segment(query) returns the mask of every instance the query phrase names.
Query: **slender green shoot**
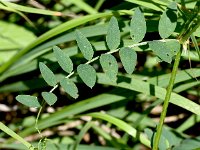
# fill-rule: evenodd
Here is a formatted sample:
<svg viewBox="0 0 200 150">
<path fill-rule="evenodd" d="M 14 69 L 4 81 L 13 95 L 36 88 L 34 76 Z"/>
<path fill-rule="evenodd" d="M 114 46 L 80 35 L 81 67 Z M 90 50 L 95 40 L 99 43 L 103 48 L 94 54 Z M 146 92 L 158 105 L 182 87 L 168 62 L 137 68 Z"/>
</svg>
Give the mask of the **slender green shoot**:
<svg viewBox="0 0 200 150">
<path fill-rule="evenodd" d="M 162 132 L 163 124 L 166 116 L 167 110 L 169 103 L 169 102 L 173 88 L 174 83 L 176 76 L 180 60 L 181 56 L 182 49 L 181 51 L 180 49 L 178 53 L 177 53 L 173 67 L 172 73 L 170 79 L 169 84 L 167 88 L 167 92 L 165 98 L 163 106 L 163 110 L 161 114 L 159 123 L 156 130 L 156 134 L 153 146 L 153 150 L 158 150 L 158 147 L 160 139 Z"/>
<path fill-rule="evenodd" d="M 0 130 L 4 131 L 6 133 L 12 137 L 20 142 L 30 150 L 35 150 L 35 147 L 33 145 L 26 141 L 20 136 L 13 131 L 1 122 L 0 123 Z"/>
</svg>

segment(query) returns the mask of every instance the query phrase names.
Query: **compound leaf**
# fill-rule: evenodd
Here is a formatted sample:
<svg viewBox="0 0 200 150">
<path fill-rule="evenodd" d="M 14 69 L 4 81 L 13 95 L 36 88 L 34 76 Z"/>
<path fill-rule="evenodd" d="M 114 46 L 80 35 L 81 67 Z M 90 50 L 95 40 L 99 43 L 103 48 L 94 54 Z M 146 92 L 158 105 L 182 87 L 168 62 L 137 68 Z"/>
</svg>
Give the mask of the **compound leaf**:
<svg viewBox="0 0 200 150">
<path fill-rule="evenodd" d="M 107 44 L 109 49 L 112 50 L 117 49 L 120 44 L 120 32 L 117 19 L 113 16 L 110 20 L 109 23 L 107 32 L 106 41 Z"/>
<path fill-rule="evenodd" d="M 137 60 L 137 53 L 132 49 L 128 47 L 124 47 L 120 49 L 119 54 L 121 61 L 124 67 L 124 68 L 128 74 L 132 74 L 135 68 Z"/>
<path fill-rule="evenodd" d="M 39 102 L 38 101 L 37 97 L 29 95 L 18 95 L 16 98 L 16 100 L 24 105 L 28 106 L 29 107 L 40 107 L 41 106 Z"/>
<path fill-rule="evenodd" d="M 54 86 L 58 83 L 57 82 L 56 78 L 54 74 L 44 63 L 40 62 L 39 64 L 39 68 L 42 75 L 42 76 L 48 85 L 53 86 Z"/>
<path fill-rule="evenodd" d="M 168 38 L 174 31 L 176 27 L 177 23 L 176 4 L 175 2 L 172 2 L 168 7 L 166 11 L 164 11 L 160 18 L 158 27 L 159 33 L 162 38 Z"/>
<path fill-rule="evenodd" d="M 91 60 L 94 54 L 94 52 L 92 46 L 86 37 L 78 30 L 76 30 L 76 39 L 78 46 L 81 51 L 83 55 L 87 60 Z"/>
<path fill-rule="evenodd" d="M 77 71 L 80 77 L 85 84 L 91 88 L 95 85 L 96 79 L 96 73 L 95 69 L 91 66 L 87 64 L 81 64 L 77 67 Z"/>
<path fill-rule="evenodd" d="M 115 57 L 110 54 L 102 54 L 100 57 L 100 63 L 102 67 L 104 72 L 105 72 L 106 76 L 108 76 L 110 80 L 114 82 L 116 81 L 116 77 L 118 72 L 118 65 L 116 60 Z"/>
<path fill-rule="evenodd" d="M 172 59 L 173 56 L 171 51 L 169 47 L 167 46 L 166 42 L 158 41 L 151 41 L 150 43 L 149 41 L 149 46 L 158 57 L 160 59 L 163 61 L 170 63 L 171 63 Z"/>
<path fill-rule="evenodd" d="M 51 106 L 52 105 L 57 101 L 57 98 L 55 94 L 48 92 L 42 92 L 42 96 L 47 103 Z"/>
<path fill-rule="evenodd" d="M 73 64 L 69 56 L 60 49 L 59 47 L 55 46 L 54 45 L 53 50 L 54 54 L 59 64 L 64 71 L 68 73 L 72 72 L 73 68 Z"/>
<path fill-rule="evenodd" d="M 61 80 L 60 83 L 63 88 L 65 91 L 67 93 L 72 97 L 76 99 L 76 97 L 77 99 L 79 95 L 78 94 L 78 89 L 74 82 L 71 80 L 67 78 L 65 78 Z"/>
<path fill-rule="evenodd" d="M 137 43 L 143 40 L 144 37 L 146 33 L 146 23 L 145 18 L 143 14 L 138 7 L 137 9 L 136 7 L 134 15 L 132 17 L 130 25 L 130 31 L 131 37 L 135 43 Z"/>
</svg>

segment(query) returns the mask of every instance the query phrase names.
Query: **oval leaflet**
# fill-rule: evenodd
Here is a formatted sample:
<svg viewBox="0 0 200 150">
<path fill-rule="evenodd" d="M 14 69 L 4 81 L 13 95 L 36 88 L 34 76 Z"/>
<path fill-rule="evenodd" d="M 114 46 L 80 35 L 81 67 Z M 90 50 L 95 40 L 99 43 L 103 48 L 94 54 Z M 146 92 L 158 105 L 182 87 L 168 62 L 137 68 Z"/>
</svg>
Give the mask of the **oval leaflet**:
<svg viewBox="0 0 200 150">
<path fill-rule="evenodd" d="M 85 84 L 91 88 L 95 85 L 96 79 L 96 73 L 95 69 L 91 66 L 87 64 L 81 64 L 77 67 L 77 71 L 80 77 Z"/>
<path fill-rule="evenodd" d="M 87 60 L 91 60 L 93 58 L 94 52 L 92 46 L 86 37 L 78 30 L 76 30 L 75 35 L 76 33 L 76 38 L 77 44 L 83 55 Z"/>
<path fill-rule="evenodd" d="M 69 56 L 60 49 L 59 47 L 55 46 L 54 45 L 53 50 L 54 54 L 59 64 L 64 71 L 68 73 L 71 73 L 73 69 L 73 64 Z"/>
<path fill-rule="evenodd" d="M 124 47 L 120 49 L 119 54 L 121 61 L 124 67 L 124 68 L 128 74 L 132 74 L 135 68 L 137 60 L 137 56 L 136 52 L 132 49 L 128 47 Z"/>
<path fill-rule="evenodd" d="M 137 43 L 143 40 L 144 37 L 146 33 L 146 23 L 145 18 L 143 14 L 140 10 L 139 8 L 136 8 L 133 16 L 132 17 L 130 25 L 130 31 L 131 37 L 135 43 Z"/>
<path fill-rule="evenodd" d="M 118 72 L 118 65 L 116 60 L 115 57 L 110 54 L 102 54 L 100 57 L 100 63 L 102 67 L 104 72 L 105 72 L 106 76 L 108 76 L 111 81 L 116 82 L 117 77 L 116 79 L 116 77 Z"/>
<path fill-rule="evenodd" d="M 117 19 L 113 16 L 110 20 L 109 22 L 106 38 L 106 42 L 108 46 L 109 49 L 112 50 L 117 49 L 120 44 L 120 32 Z"/>
<path fill-rule="evenodd" d="M 54 74 L 44 63 L 40 62 L 39 64 L 39 68 L 42 75 L 42 76 L 48 85 L 53 86 L 54 86 L 58 83 L 57 82 L 56 78 Z"/>
<path fill-rule="evenodd" d="M 61 85 L 65 91 L 67 93 L 72 97 L 76 99 L 76 97 L 77 99 L 79 95 L 78 94 L 78 89 L 73 81 L 67 78 L 65 78 L 61 80 L 60 83 Z"/>
<path fill-rule="evenodd" d="M 55 94 L 48 92 L 42 92 L 42 96 L 47 103 L 51 106 L 52 105 L 57 101 L 57 98 Z"/>
<path fill-rule="evenodd" d="M 41 107 L 40 103 L 38 101 L 37 97 L 29 95 L 18 95 L 16 98 L 17 101 L 29 107 L 37 107 L 35 108 L 40 107 Z"/>
<path fill-rule="evenodd" d="M 158 28 L 160 36 L 164 39 L 169 37 L 174 31 L 176 27 L 177 23 L 176 5 L 175 1 L 174 3 L 173 1 L 168 7 L 172 7 L 171 8 L 167 8 L 166 11 L 164 11 L 160 18 Z"/>
</svg>

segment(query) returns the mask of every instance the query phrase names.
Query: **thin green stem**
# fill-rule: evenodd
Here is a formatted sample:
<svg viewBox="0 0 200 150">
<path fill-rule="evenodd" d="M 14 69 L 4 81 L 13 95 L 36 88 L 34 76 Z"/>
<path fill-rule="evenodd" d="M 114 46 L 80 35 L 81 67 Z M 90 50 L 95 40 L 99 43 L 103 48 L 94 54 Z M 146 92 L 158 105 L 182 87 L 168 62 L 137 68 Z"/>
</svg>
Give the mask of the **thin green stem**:
<svg viewBox="0 0 200 150">
<path fill-rule="evenodd" d="M 98 0 L 98 1 L 95 6 L 94 9 L 97 11 L 99 11 L 100 7 L 101 7 L 105 0 Z"/>
<path fill-rule="evenodd" d="M 163 106 L 163 110 L 161 114 L 159 123 L 157 127 L 156 132 L 155 138 L 153 146 L 153 150 L 158 150 L 158 147 L 160 138 L 162 131 L 162 129 L 165 118 L 167 111 L 167 107 L 168 109 L 169 102 L 173 88 L 174 83 L 176 76 L 180 60 L 181 56 L 181 54 L 182 50 L 180 50 L 177 54 L 175 60 L 173 67 L 173 68 L 171 76 L 168 87 L 167 86 L 167 90 Z"/>
<path fill-rule="evenodd" d="M 192 33 L 196 31 L 196 30 L 200 25 L 200 19 L 199 17 L 197 24 L 192 28 L 193 29 L 187 32 L 186 33 L 181 39 L 180 37 L 180 41 L 179 39 L 180 43 L 184 43 L 192 34 Z"/>
<path fill-rule="evenodd" d="M 20 136 L 13 131 L 1 122 L 0 123 L 0 130 L 1 130 L 9 135 L 19 141 L 30 150 L 34 150 L 35 148 L 33 145 L 26 141 Z"/>
<path fill-rule="evenodd" d="M 177 53 L 173 67 L 173 68 L 169 83 L 168 85 L 166 94 L 163 106 L 163 110 L 161 114 L 159 123 L 156 129 L 155 139 L 153 143 L 153 150 L 158 150 L 159 143 L 162 132 L 162 129 L 164 121 L 166 116 L 167 110 L 169 103 L 169 102 L 173 88 L 173 87 L 177 72 L 180 60 L 182 51 L 182 47 L 181 50 Z M 188 39 L 193 32 L 200 26 L 200 19 L 198 18 L 197 17 L 198 21 L 197 24 L 192 27 L 193 22 L 191 22 L 191 26 L 188 27 L 184 33 L 184 34 L 179 35 L 179 40 L 180 44 L 184 45 L 184 44 Z"/>
</svg>

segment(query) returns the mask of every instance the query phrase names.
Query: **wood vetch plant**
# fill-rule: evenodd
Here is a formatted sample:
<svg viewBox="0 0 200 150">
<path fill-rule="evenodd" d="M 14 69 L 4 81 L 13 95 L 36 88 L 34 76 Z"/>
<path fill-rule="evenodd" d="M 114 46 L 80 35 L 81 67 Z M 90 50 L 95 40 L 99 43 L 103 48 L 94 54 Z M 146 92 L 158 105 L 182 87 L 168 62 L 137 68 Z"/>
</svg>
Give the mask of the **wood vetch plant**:
<svg viewBox="0 0 200 150">
<path fill-rule="evenodd" d="M 106 77 L 110 80 L 111 84 L 118 84 L 117 80 L 118 70 L 118 62 L 114 54 L 118 53 L 121 62 L 125 71 L 129 74 L 133 74 L 137 61 L 137 54 L 134 49 L 140 46 L 147 45 L 157 57 L 157 61 L 163 61 L 167 63 L 171 63 L 175 57 L 175 59 L 169 84 L 166 90 L 166 94 L 164 102 L 163 109 L 160 120 L 154 135 L 150 141 L 154 141 L 152 143 L 146 142 L 142 142 L 143 144 L 156 150 L 159 148 L 159 143 L 162 132 L 163 123 L 166 115 L 168 105 L 172 91 L 182 51 L 182 47 L 192 34 L 200 25 L 199 6 L 197 11 L 194 12 L 192 19 L 188 18 L 188 20 L 183 26 L 183 28 L 179 35 L 175 38 L 171 38 L 175 30 L 177 23 L 177 4 L 173 1 L 161 15 L 158 26 L 159 35 L 163 39 L 148 41 L 143 41 L 147 30 L 147 27 L 145 17 L 140 8 L 136 8 L 130 22 L 130 36 L 134 44 L 124 47 L 120 47 L 121 41 L 120 29 L 117 18 L 113 15 L 111 18 L 108 25 L 106 37 L 106 43 L 109 51 L 98 56 L 94 57 L 95 52 L 91 43 L 79 29 L 75 31 L 77 45 L 87 62 L 83 64 L 79 64 L 76 69 L 70 57 L 57 46 L 53 46 L 53 53 L 59 65 L 68 75 L 60 80 L 58 80 L 53 72 L 49 69 L 48 64 L 39 61 L 39 68 L 42 76 L 48 85 L 52 87 L 50 91 L 45 91 L 41 93 L 43 100 L 38 100 L 37 96 L 25 95 L 17 95 L 16 100 L 29 107 L 35 107 L 40 109 L 36 121 L 36 128 L 41 135 L 39 128 L 38 130 L 37 122 L 46 103 L 51 106 L 59 99 L 54 93 L 55 89 L 61 86 L 65 92 L 75 99 L 79 97 L 79 92 L 75 82 L 70 78 L 73 76 L 79 76 L 81 79 L 88 87 L 93 88 L 97 80 L 97 74 L 95 68 L 91 65 L 95 61 L 99 61 L 99 62 Z"/>
</svg>

